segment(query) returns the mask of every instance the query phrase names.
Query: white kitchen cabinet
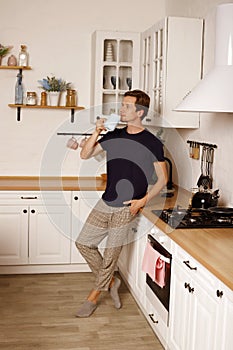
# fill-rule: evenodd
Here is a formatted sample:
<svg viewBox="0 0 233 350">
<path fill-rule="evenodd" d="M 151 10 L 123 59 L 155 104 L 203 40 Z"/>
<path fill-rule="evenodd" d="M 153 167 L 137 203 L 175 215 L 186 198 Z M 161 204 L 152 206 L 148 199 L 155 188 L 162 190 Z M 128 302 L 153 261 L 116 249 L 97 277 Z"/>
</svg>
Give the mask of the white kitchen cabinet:
<svg viewBox="0 0 233 350">
<path fill-rule="evenodd" d="M 189 113 L 187 116 L 185 113 L 173 111 L 173 110 L 197 83 L 201 78 L 202 52 L 203 20 L 195 18 L 175 17 L 168 17 L 163 20 L 155 24 L 150 28 L 142 33 L 141 54 L 141 76 L 140 87 L 151 96 L 150 112 L 143 121 L 144 124 L 162 127 L 189 128 L 199 128 L 199 113 Z"/>
<path fill-rule="evenodd" d="M 25 264 L 28 262 L 28 215 L 27 213 L 28 209 L 18 205 L 6 206 L 1 205 L 0 208 L 0 265 L 4 265 Z"/>
<path fill-rule="evenodd" d="M 146 293 L 146 304 L 145 308 L 146 310 L 144 314 L 148 322 L 155 333 L 164 347 L 166 349 L 168 334 L 168 326 L 164 319 L 163 314 L 161 311 L 162 306 L 161 305 L 155 298 L 155 296 L 153 292 L 150 288 L 147 288 Z"/>
<path fill-rule="evenodd" d="M 140 54 L 140 35 L 139 33 L 112 31 L 97 31 L 93 33 L 92 44 L 92 80 L 91 103 L 93 107 L 91 115 L 91 120 L 93 123 L 98 115 L 109 115 L 112 113 L 117 113 L 125 91 L 139 87 L 139 76 Z"/>
<path fill-rule="evenodd" d="M 217 292 L 219 283 L 217 279 L 213 276 L 198 263 L 180 248 L 177 248 L 177 252 L 173 258 L 171 286 L 169 333 L 169 349 L 174 350 L 220 350 L 217 346 L 217 339 L 222 336 L 219 333 L 221 319 L 221 315 L 223 308 L 223 300 L 217 296 Z"/>
<path fill-rule="evenodd" d="M 70 263 L 71 221 L 70 219 L 71 211 L 69 204 L 70 200 L 70 193 L 62 194 L 62 192 L 22 192 L 6 192 L 2 191 L 0 194 L 0 228 L 0 240 L 1 244 L 0 253 L 0 265 L 7 265 L 47 264 L 65 264 Z"/>
<path fill-rule="evenodd" d="M 101 191 L 73 191 L 72 194 L 72 232 L 71 263 L 77 263 L 82 264 L 86 263 L 85 259 L 81 255 L 76 247 L 75 242 L 88 216 L 90 212 L 101 197 L 103 192 Z"/>
<path fill-rule="evenodd" d="M 224 303 L 224 309 L 222 318 L 220 318 L 219 323 L 219 327 L 221 330 L 222 337 L 219 337 L 216 349 L 228 350 L 232 350 L 233 348 L 233 334 L 232 330 L 233 320 L 233 291 L 228 288 L 224 285 L 222 283 L 219 287 L 218 291 L 218 295 L 223 299 Z"/>
<path fill-rule="evenodd" d="M 29 264 L 66 264 L 70 263 L 71 232 L 70 211 L 70 207 L 66 206 L 46 206 L 48 207 L 34 205 L 34 206 L 29 207 Z"/>
</svg>

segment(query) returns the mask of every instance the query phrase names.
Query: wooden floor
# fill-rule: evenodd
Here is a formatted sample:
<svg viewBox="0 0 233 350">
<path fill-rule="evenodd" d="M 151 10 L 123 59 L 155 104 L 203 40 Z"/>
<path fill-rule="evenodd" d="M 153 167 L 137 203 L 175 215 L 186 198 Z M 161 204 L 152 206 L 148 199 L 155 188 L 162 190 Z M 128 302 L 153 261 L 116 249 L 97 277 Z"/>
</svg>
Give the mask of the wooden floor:
<svg viewBox="0 0 233 350">
<path fill-rule="evenodd" d="M 107 292 L 102 294 L 99 306 L 91 317 L 83 319 L 75 318 L 75 311 L 85 298 L 92 287 L 93 282 L 91 273 L 73 273 L 71 274 L 14 275 L 0 276 L 0 349 L 9 350 L 32 350 L 36 349 L 47 350 L 124 350 L 138 349 L 147 350 L 162 350 L 163 348 L 148 324 L 123 282 L 120 289 L 123 306 L 119 311 L 113 307 L 111 298 Z"/>
</svg>

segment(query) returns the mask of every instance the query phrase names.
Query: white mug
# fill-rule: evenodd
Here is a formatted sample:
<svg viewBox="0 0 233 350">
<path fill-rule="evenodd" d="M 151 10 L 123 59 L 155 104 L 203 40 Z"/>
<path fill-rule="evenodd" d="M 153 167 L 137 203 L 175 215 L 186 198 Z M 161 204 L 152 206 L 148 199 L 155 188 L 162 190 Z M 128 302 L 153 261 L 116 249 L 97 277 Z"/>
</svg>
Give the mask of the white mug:
<svg viewBox="0 0 233 350">
<path fill-rule="evenodd" d="M 120 120 L 120 116 L 118 114 L 114 114 L 114 113 L 110 115 L 104 123 L 105 128 L 109 131 L 113 131 L 116 127 Z"/>
</svg>

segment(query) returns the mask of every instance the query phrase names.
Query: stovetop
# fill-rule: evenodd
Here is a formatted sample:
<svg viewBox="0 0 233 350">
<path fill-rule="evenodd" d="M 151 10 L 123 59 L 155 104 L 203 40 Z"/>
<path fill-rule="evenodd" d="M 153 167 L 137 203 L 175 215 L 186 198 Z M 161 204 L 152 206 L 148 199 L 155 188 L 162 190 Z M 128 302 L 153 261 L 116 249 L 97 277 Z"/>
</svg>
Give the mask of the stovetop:
<svg viewBox="0 0 233 350">
<path fill-rule="evenodd" d="M 233 228 L 233 215 L 224 215 L 212 213 L 206 209 L 188 209 L 172 208 L 161 210 L 152 210 L 152 212 L 158 216 L 162 220 L 167 223 L 173 228 L 189 228 L 187 229 L 196 228 Z"/>
</svg>

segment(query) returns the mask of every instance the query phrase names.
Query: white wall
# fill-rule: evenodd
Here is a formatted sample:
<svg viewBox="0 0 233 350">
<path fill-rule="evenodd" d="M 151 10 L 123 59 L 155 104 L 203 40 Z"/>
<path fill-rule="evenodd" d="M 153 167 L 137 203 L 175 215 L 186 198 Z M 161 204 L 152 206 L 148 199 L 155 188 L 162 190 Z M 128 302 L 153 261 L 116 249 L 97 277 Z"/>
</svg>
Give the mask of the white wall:
<svg viewBox="0 0 233 350">
<path fill-rule="evenodd" d="M 163 18 L 165 14 L 165 5 L 164 0 L 144 0 L 141 5 L 132 0 L 119 0 L 115 3 L 105 0 L 94 1 L 90 0 L 83 1 L 77 0 L 42 0 L 37 2 L 29 0 L 0 0 L 0 43 L 14 46 L 12 53 L 18 56 L 20 44 L 27 44 L 30 57 L 30 63 L 32 70 L 23 72 L 23 79 L 25 90 L 36 91 L 40 96 L 37 80 L 41 79 L 52 73 L 73 83 L 78 92 L 79 105 L 84 106 L 88 109 L 90 105 L 91 69 L 91 35 L 96 30 L 112 30 L 141 32 L 149 27 L 159 19 Z M 7 70 L 0 70 L 0 175 L 38 175 L 41 171 L 59 175 L 91 175 L 102 171 L 102 164 L 94 160 L 81 162 L 79 158 L 79 152 L 68 151 L 65 146 L 68 137 L 56 136 L 57 131 L 84 131 L 90 129 L 88 113 L 80 114 L 76 113 L 75 122 L 72 126 L 70 122 L 70 115 L 68 111 L 30 110 L 22 110 L 22 122 L 16 122 L 16 110 L 8 107 L 8 103 L 14 103 L 14 89 L 17 71 Z M 6 64 L 6 57 L 1 64 Z"/>
<path fill-rule="evenodd" d="M 214 188 L 220 188 L 220 204 L 229 205 L 233 205 L 233 183 L 232 179 L 233 167 L 232 157 L 233 143 L 233 114 L 200 114 L 200 129 L 194 130 L 177 130 L 183 139 L 185 145 L 187 140 L 193 140 L 207 142 L 217 144 L 218 148 L 215 152 L 214 167 Z M 198 17 L 205 18 L 205 36 L 204 40 L 205 44 L 204 57 L 204 75 L 212 68 L 214 62 L 215 35 L 215 17 L 216 5 L 222 3 L 231 2 L 233 1 L 205 0 L 166 0 L 166 11 L 167 15 Z M 185 164 L 185 158 L 180 157 L 182 149 L 176 148 L 176 164 L 179 170 L 180 176 L 178 180 L 183 187 L 189 187 L 187 168 L 181 164 Z M 196 186 L 197 180 L 200 174 L 200 161 L 192 160 L 193 174 L 193 179 L 192 186 Z"/>
</svg>

